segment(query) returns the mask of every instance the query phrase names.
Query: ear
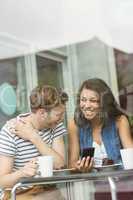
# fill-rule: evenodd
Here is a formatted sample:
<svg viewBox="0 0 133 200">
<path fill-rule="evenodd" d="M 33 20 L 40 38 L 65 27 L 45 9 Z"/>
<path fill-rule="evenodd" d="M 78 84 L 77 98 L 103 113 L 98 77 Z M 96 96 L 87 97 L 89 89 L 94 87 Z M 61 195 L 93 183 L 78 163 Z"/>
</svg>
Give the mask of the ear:
<svg viewBox="0 0 133 200">
<path fill-rule="evenodd" d="M 39 113 L 41 117 L 42 116 L 44 119 L 47 115 L 47 113 L 45 109 L 39 109 Z"/>
</svg>

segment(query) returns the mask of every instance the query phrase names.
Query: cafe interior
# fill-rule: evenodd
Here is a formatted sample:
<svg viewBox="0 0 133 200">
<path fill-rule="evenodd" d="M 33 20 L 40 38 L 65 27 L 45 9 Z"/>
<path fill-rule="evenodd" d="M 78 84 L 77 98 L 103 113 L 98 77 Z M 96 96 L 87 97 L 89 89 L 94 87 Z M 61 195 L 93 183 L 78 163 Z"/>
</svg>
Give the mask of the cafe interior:
<svg viewBox="0 0 133 200">
<path fill-rule="evenodd" d="M 29 95 L 32 89 L 38 85 L 42 84 L 46 84 L 61 88 L 68 93 L 69 97 L 64 122 L 66 126 L 69 119 L 73 117 L 75 106 L 77 92 L 79 87 L 84 80 L 97 77 L 104 80 L 110 87 L 114 95 L 116 100 L 129 119 L 132 135 L 133 133 L 133 11 L 133 2 L 129 0 L 125 1 L 121 0 L 110 1 L 102 0 L 70 0 L 47 0 L 43 1 L 41 0 L 35 1 L 27 0 L 19 1 L 15 0 L 11 1 L 6 0 L 2 0 L 0 10 L 0 22 L 1 26 L 0 31 L 0 128 L 4 125 L 6 121 L 18 115 L 29 111 Z M 125 170 L 121 168 L 110 168 L 112 167 L 99 170 L 94 169 L 91 173 L 70 174 L 69 170 L 59 172 L 49 179 L 37 180 L 25 180 L 21 182 L 21 185 L 44 184 L 56 183 L 59 188 L 67 200 L 99 200 L 103 199 L 108 200 L 129 200 L 133 199 L 133 169 Z M 66 162 L 68 158 L 68 140 L 67 135 L 63 138 L 65 142 Z M 17 187 L 20 187 L 20 182 L 17 186 L 15 185 L 12 192 L 12 199 L 15 199 L 15 191 Z"/>
</svg>

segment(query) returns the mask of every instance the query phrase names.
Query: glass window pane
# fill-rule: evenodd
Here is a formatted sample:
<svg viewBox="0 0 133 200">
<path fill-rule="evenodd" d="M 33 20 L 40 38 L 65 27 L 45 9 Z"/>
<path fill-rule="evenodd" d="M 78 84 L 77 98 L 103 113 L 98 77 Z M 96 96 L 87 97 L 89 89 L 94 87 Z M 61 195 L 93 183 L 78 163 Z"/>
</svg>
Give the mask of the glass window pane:
<svg viewBox="0 0 133 200">
<path fill-rule="evenodd" d="M 120 104 L 123 110 L 129 116 L 129 120 L 132 127 L 132 132 L 133 130 L 133 54 L 128 54 L 116 49 L 114 51 L 116 66 L 118 79 L 119 93 Z"/>
<path fill-rule="evenodd" d="M 54 86 L 58 88 L 62 88 L 63 86 L 62 74 L 62 70 L 61 63 L 54 60 L 53 60 L 39 56 L 36 56 L 37 65 L 38 75 L 38 84 L 40 85 L 44 84 L 48 84 Z"/>
<path fill-rule="evenodd" d="M 12 59 L 1 60 L 0 63 L 0 87 L 4 85 L 4 84 L 8 84 L 10 88 L 13 92 L 13 90 L 15 91 L 16 105 L 14 112 L 9 114 L 3 110 L 2 106 L 5 106 L 4 103 L 7 104 L 6 100 L 4 99 L 5 101 L 2 100 L 2 95 L 1 93 L 0 100 L 1 100 L 0 107 L 0 127 L 8 120 L 21 112 L 25 112 L 27 109 L 27 105 L 26 100 L 27 102 L 26 91 L 26 82 L 25 77 L 24 62 L 23 58 L 14 58 Z M 3 89 L 5 95 L 8 96 L 8 94 L 11 98 L 14 96 L 10 96 L 9 91 L 9 90 L 7 91 Z M 8 102 L 10 102 L 12 100 L 8 98 Z M 3 101 L 3 105 L 2 103 Z M 6 107 L 5 108 L 6 110 Z"/>
</svg>

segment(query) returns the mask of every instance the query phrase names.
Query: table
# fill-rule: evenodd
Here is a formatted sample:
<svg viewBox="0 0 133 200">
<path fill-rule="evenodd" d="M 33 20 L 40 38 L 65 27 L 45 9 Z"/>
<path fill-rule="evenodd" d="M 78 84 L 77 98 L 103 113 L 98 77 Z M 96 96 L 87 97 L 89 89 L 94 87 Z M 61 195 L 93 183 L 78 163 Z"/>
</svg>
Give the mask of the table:
<svg viewBox="0 0 133 200">
<path fill-rule="evenodd" d="M 126 181 L 131 180 L 132 184 L 133 182 L 133 170 L 127 170 L 119 169 L 119 170 L 103 172 L 99 172 L 83 173 L 66 173 L 65 176 L 62 174 L 55 175 L 51 177 L 47 177 L 45 178 L 41 177 L 35 178 L 26 178 L 20 179 L 20 180 L 12 189 L 11 194 L 11 198 L 12 200 L 16 200 L 16 189 L 23 186 L 40 185 L 58 183 L 65 183 L 66 185 L 68 197 L 68 200 L 71 200 L 71 192 L 72 184 L 76 183 L 77 182 L 91 181 L 95 182 L 96 181 L 100 183 L 103 181 L 108 181 L 109 183 L 109 184 L 111 195 L 112 200 L 117 200 L 117 186 L 116 182 L 120 182 L 123 179 L 126 184 Z"/>
</svg>

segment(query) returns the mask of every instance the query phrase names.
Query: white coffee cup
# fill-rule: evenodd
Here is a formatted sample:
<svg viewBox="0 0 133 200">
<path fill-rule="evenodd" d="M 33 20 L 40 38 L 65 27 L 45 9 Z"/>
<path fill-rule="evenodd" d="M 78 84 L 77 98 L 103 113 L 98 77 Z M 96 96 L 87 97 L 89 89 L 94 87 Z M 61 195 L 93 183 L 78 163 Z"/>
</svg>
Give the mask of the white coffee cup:
<svg viewBox="0 0 133 200">
<path fill-rule="evenodd" d="M 42 177 L 49 177 L 53 176 L 53 157 L 51 156 L 39 156 L 38 159 L 37 164 L 38 162 L 38 170 L 37 174 Z"/>
<path fill-rule="evenodd" d="M 133 148 L 127 148 L 125 149 L 121 149 L 120 151 L 122 159 L 124 169 L 133 169 Z"/>
</svg>

